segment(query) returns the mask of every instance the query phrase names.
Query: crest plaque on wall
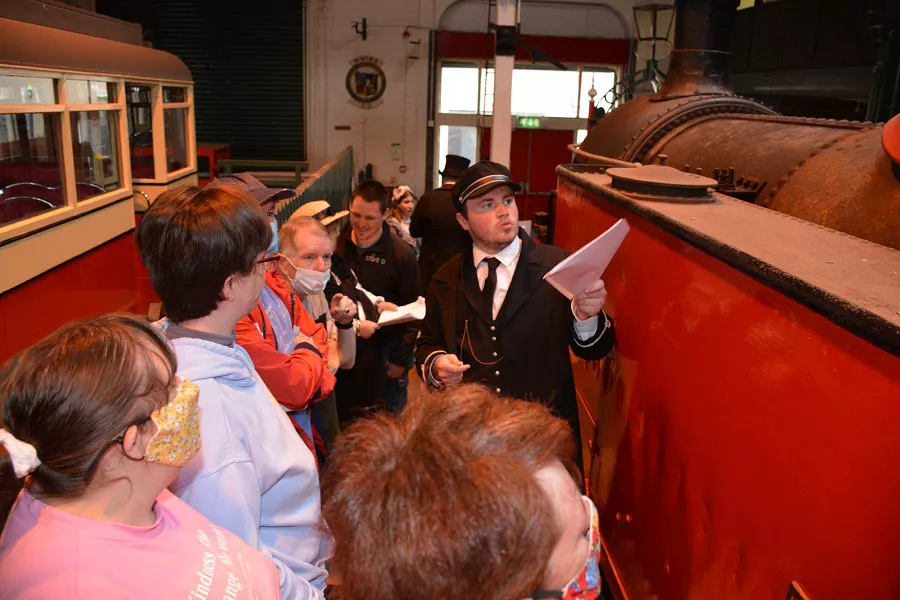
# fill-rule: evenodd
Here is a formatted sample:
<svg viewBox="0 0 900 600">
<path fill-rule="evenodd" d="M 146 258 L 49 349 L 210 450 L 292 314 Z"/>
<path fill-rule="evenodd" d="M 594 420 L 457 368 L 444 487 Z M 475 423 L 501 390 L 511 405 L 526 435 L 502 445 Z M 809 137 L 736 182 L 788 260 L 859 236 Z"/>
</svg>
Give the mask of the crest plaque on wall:
<svg viewBox="0 0 900 600">
<path fill-rule="evenodd" d="M 386 77 L 380 60 L 371 56 L 358 56 L 350 61 L 351 65 L 346 77 L 346 87 L 349 94 L 351 103 L 363 109 L 372 109 L 384 103 L 382 98 L 386 88 Z"/>
</svg>

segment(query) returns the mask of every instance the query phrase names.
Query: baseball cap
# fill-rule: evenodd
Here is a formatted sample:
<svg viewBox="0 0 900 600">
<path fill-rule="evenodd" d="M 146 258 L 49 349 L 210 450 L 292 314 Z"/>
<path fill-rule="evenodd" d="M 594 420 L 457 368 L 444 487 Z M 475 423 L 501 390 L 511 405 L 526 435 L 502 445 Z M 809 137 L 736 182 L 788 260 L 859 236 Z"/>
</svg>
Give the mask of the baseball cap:
<svg viewBox="0 0 900 600">
<path fill-rule="evenodd" d="M 508 168 L 501 164 L 490 161 L 479 161 L 464 171 L 451 192 L 456 210 L 460 211 L 467 200 L 481 196 L 498 187 L 507 186 L 514 191 L 521 191 L 521 185 L 512 181 Z"/>
<path fill-rule="evenodd" d="M 330 204 L 324 200 L 316 200 L 304 204 L 293 213 L 292 216 L 297 215 L 317 218 L 325 227 L 349 214 L 349 211 L 346 210 L 335 213 Z"/>
<path fill-rule="evenodd" d="M 297 194 L 293 189 L 279 188 L 270 188 L 248 173 L 238 173 L 234 174 L 227 174 L 221 175 L 206 186 L 209 188 L 227 186 L 236 188 L 248 194 L 262 204 L 269 202 L 276 202 L 280 200 L 293 197 Z"/>
</svg>

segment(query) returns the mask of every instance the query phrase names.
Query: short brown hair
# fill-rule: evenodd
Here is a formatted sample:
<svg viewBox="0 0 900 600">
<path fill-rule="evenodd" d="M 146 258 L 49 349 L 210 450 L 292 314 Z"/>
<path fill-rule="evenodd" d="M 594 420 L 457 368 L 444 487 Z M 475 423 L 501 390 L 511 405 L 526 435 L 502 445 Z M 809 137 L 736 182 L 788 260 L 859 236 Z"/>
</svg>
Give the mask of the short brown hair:
<svg viewBox="0 0 900 600">
<path fill-rule="evenodd" d="M 390 201 L 388 192 L 384 185 L 376 180 L 368 180 L 359 184 L 353 191 L 351 195 L 351 200 L 358 197 L 367 202 L 378 202 L 382 212 L 388 211 L 390 207 Z"/>
<path fill-rule="evenodd" d="M 169 346 L 149 324 L 127 315 L 110 315 L 68 324 L 10 359 L 0 370 L 0 426 L 22 441 L 33 445 L 42 464 L 30 475 L 43 494 L 53 498 L 71 498 L 80 496 L 98 471 L 94 468 L 103 450 L 125 429 L 167 402 L 168 389 L 176 370 L 176 358 Z M 12 476 L 7 454 L 3 452 L 0 457 L 0 526 L 5 520 L 5 513 L 22 484 Z M 157 359 L 169 371 L 165 380 L 156 375 L 154 364 Z"/>
<path fill-rule="evenodd" d="M 534 476 L 535 471 L 557 459 L 574 474 L 574 445 L 569 425 L 540 404 L 499 397 L 479 385 L 463 385 L 411 399 L 405 411 L 396 417 L 380 415 L 354 423 L 337 441 L 323 477 L 323 515 L 336 541 L 330 566 L 340 581 L 342 600 L 419 600 L 488 597 L 498 600 L 521 600 L 539 588 L 552 550 L 562 532 L 549 498 Z"/>
<path fill-rule="evenodd" d="M 301 215 L 295 213 L 279 230 L 279 249 L 283 252 L 289 252 L 295 249 L 294 244 L 294 239 L 298 231 L 302 229 L 311 228 L 322 235 L 328 237 L 328 230 L 319 220 L 314 217 Z"/>
<path fill-rule="evenodd" d="M 194 186 L 182 186 L 159 195 L 143 217 L 136 231 L 136 244 L 153 286 L 159 295 L 168 316 L 177 323 L 204 317 L 212 313 L 223 299 L 222 290 L 227 279 L 233 275 L 247 275 L 254 269 L 256 257 L 270 246 L 273 235 L 265 215 L 257 202 L 252 197 L 232 186 L 200 189 Z"/>
</svg>

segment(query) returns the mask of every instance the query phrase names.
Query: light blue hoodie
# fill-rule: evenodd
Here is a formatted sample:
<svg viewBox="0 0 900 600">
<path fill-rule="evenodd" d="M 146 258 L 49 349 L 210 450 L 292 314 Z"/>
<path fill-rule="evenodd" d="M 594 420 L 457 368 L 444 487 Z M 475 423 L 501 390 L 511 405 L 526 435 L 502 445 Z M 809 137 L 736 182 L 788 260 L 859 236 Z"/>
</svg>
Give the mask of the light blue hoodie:
<svg viewBox="0 0 900 600">
<path fill-rule="evenodd" d="M 182 471 L 171 487 L 173 492 L 213 522 L 231 531 L 272 558 L 279 572 L 283 600 L 322 599 L 327 573 L 322 564 L 331 550 L 331 539 L 318 528 L 321 515 L 319 478 L 314 458 L 260 378 L 246 352 L 236 344 L 231 347 L 196 338 L 179 337 L 169 340 L 177 356 L 178 374 L 194 382 L 200 389 L 199 397 L 202 445 L 200 452 Z M 156 325 L 164 331 L 171 324 L 164 319 Z"/>
</svg>

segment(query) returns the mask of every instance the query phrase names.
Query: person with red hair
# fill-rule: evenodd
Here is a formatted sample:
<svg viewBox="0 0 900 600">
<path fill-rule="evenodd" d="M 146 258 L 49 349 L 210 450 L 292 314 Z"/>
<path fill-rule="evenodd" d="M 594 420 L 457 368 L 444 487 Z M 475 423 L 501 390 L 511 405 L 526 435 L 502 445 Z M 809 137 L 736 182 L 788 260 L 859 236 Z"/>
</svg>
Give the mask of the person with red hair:
<svg viewBox="0 0 900 600">
<path fill-rule="evenodd" d="M 596 599 L 601 591 L 599 564 L 600 543 L 597 510 L 579 491 L 574 442 L 568 423 L 537 403 L 498 397 L 480 385 L 466 384 L 412 398 L 405 411 L 395 417 L 382 414 L 353 423 L 338 440 L 323 479 L 323 516 L 336 542 L 329 568 L 339 582 L 341 600 L 428 600 L 440 598 L 491 598 L 495 600 L 521 600 L 528 598 Z"/>
</svg>

